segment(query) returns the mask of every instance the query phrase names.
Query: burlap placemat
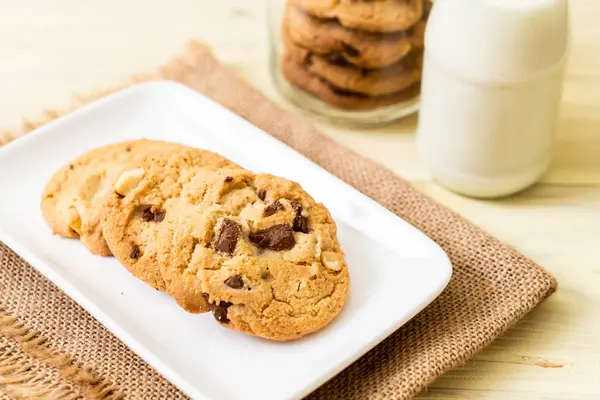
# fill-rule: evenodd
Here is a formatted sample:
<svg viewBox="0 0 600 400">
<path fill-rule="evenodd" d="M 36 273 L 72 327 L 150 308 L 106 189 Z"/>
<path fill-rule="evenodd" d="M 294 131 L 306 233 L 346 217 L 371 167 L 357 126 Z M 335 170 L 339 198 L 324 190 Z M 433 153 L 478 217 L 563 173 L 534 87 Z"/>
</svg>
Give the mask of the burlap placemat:
<svg viewBox="0 0 600 400">
<path fill-rule="evenodd" d="M 410 322 L 333 379 L 312 394 L 311 398 L 330 399 L 411 398 L 441 374 L 467 360 L 522 317 L 556 289 L 556 280 L 536 264 L 421 193 L 390 171 L 337 144 L 300 119 L 279 109 L 245 81 L 220 64 L 206 46 L 191 42 L 183 54 L 155 73 L 134 77 L 130 83 L 154 79 L 166 79 L 178 81 L 207 95 L 292 147 L 417 227 L 438 243 L 448 254 L 454 266 L 453 278 L 442 295 Z M 184 395 L 132 352 L 85 311 L 5 246 L 0 243 L 0 399 L 15 398 L 69 399 L 92 398 L 115 399 L 182 399 Z M 38 121 L 27 121 L 19 132 L 4 132 L 0 137 L 0 143 L 8 141 L 71 110 L 50 110 Z M 74 108 L 126 85 L 80 97 Z"/>
</svg>

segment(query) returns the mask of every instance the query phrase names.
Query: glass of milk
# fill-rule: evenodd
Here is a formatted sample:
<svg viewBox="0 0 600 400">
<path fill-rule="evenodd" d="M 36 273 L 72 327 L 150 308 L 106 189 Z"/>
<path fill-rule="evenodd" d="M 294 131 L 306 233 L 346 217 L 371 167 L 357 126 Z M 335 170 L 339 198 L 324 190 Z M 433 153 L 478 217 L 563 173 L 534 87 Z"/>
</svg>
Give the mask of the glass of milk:
<svg viewBox="0 0 600 400">
<path fill-rule="evenodd" d="M 421 158 L 433 176 L 440 184 L 456 192 L 472 197 L 491 198 L 509 195 L 530 186 L 545 172 L 551 160 L 555 129 L 562 91 L 564 70 L 568 52 L 569 30 L 568 0 L 437 0 L 431 12 L 425 37 L 425 55 L 417 145 Z"/>
</svg>

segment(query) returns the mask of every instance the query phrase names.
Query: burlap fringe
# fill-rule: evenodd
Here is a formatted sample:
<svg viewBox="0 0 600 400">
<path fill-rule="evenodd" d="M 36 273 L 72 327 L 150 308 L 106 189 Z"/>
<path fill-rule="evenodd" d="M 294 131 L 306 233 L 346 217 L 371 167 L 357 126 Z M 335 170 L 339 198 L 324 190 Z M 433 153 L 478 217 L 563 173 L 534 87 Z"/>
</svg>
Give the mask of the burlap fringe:
<svg viewBox="0 0 600 400">
<path fill-rule="evenodd" d="M 46 346 L 47 339 L 40 333 L 28 327 L 16 317 L 9 314 L 4 308 L 0 307 L 0 334 L 18 343 L 23 352 L 29 357 L 57 370 L 63 378 L 73 385 L 49 381 L 47 374 L 35 366 L 34 362 L 21 357 L 7 346 L 0 346 L 0 385 L 4 386 L 7 393 L 17 398 L 32 399 L 36 398 L 51 400 L 73 400 L 82 398 L 76 387 L 86 394 L 86 398 L 104 400 L 123 400 L 122 396 L 113 384 L 98 376 L 92 369 L 72 360 L 68 356 L 57 353 Z"/>
</svg>

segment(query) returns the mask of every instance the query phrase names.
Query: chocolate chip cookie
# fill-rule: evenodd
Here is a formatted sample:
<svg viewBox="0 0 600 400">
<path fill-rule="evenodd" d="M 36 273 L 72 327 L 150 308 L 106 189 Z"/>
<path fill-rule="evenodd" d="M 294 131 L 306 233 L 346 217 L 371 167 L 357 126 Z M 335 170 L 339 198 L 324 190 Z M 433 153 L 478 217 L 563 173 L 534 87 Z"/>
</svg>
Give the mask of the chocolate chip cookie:
<svg viewBox="0 0 600 400">
<path fill-rule="evenodd" d="M 354 110 L 370 110 L 400 103 L 414 99 L 420 94 L 420 84 L 418 83 L 410 87 L 403 91 L 383 96 L 370 96 L 337 88 L 323 78 L 310 72 L 304 65 L 297 63 L 295 59 L 286 54 L 282 61 L 281 67 L 284 77 L 294 86 L 329 104 L 343 109 Z"/>
<path fill-rule="evenodd" d="M 296 183 L 272 175 L 256 174 L 243 170 L 221 170 L 211 176 L 201 201 L 188 202 L 180 195 L 177 210 L 194 210 L 182 217 L 167 211 L 158 244 L 163 276 L 173 275 L 172 281 L 181 283 L 170 286 L 173 296 L 185 299 L 191 308 L 202 309 L 206 303 L 217 321 L 226 327 L 273 340 L 288 340 L 298 338 L 323 328 L 341 311 L 349 291 L 349 277 L 344 255 L 337 240 L 336 225 L 325 207 L 315 201 Z M 197 299 L 198 290 L 203 293 L 203 303 Z"/>
<path fill-rule="evenodd" d="M 424 31 L 412 28 L 406 32 L 388 33 L 373 33 L 346 28 L 335 20 L 320 20 L 301 10 L 296 7 L 288 6 L 286 12 L 282 27 L 282 35 L 288 37 L 290 42 L 319 54 L 335 54 L 353 64 L 363 68 L 376 68 L 385 67 L 395 63 L 404 57 L 416 46 L 422 46 Z"/>
<path fill-rule="evenodd" d="M 157 256 L 157 251 L 159 231 L 173 218 L 188 218 L 189 209 L 180 209 L 176 207 L 181 196 L 193 203 L 201 200 L 211 175 L 221 168 L 238 168 L 235 164 L 216 154 L 204 150 L 182 147 L 157 157 L 129 164 L 129 169 L 122 171 L 116 180 L 105 200 L 102 210 L 102 232 L 112 253 L 133 275 L 159 290 L 166 290 L 167 286 L 161 274 Z M 184 186 L 188 188 L 186 192 L 181 191 Z"/>
<path fill-rule="evenodd" d="M 423 12 L 423 0 L 289 0 L 291 4 L 319 18 L 326 19 L 337 19 L 344 26 L 355 29 L 373 32 L 385 32 L 404 31 L 410 28 L 422 18 Z"/>
<path fill-rule="evenodd" d="M 92 150 L 76 158 L 55 173 L 45 187 L 41 196 L 41 210 L 46 223 L 50 226 L 54 233 L 69 238 L 79 238 L 82 242 L 92 253 L 107 256 L 111 253 L 102 234 L 102 227 L 100 219 L 100 212 L 105 196 L 123 169 L 127 168 L 128 164 L 135 163 L 168 150 L 178 148 L 177 144 L 148 140 L 138 140 L 113 144 Z"/>
<path fill-rule="evenodd" d="M 380 96 L 400 92 L 420 81 L 422 68 L 422 54 L 419 50 L 411 53 L 395 64 L 381 69 L 361 69 L 351 64 L 337 53 L 322 55 L 316 54 L 293 44 L 289 40 L 285 40 L 287 53 L 299 64 L 303 64 L 308 71 L 324 79 L 339 89 L 371 96 Z"/>
</svg>

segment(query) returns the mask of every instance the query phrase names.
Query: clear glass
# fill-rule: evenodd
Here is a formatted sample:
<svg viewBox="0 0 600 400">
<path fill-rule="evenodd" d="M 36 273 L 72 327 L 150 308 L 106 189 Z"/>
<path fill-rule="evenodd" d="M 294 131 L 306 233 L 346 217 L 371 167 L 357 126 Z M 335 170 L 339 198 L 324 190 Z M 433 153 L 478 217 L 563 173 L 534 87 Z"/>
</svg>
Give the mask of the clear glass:
<svg viewBox="0 0 600 400">
<path fill-rule="evenodd" d="M 265 0 L 267 5 L 270 45 L 270 66 L 273 79 L 281 94 L 289 101 L 303 110 L 332 121 L 360 125 L 379 125 L 388 123 L 418 111 L 423 58 L 424 34 L 431 4 L 431 0 Z"/>
</svg>

